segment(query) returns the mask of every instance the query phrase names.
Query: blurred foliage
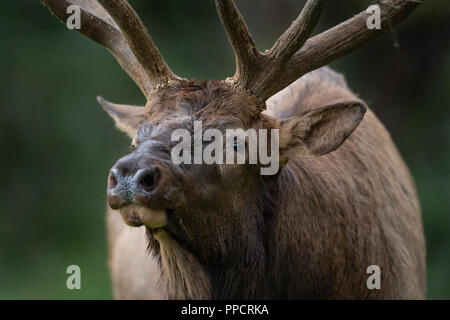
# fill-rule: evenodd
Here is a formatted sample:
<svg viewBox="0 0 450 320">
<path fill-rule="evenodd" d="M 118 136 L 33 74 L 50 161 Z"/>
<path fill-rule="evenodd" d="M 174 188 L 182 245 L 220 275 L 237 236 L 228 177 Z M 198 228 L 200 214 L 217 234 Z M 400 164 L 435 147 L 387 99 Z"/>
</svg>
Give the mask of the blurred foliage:
<svg viewBox="0 0 450 320">
<path fill-rule="evenodd" d="M 113 101 L 140 105 L 145 101 L 138 89 L 103 48 L 62 25 L 36 0 L 0 1 L 0 175 L 0 299 L 46 299 L 50 298 L 71 299 L 112 298 L 107 262 L 106 239 L 104 223 L 106 175 L 113 162 L 127 152 L 129 140 L 113 128 L 113 124 L 96 104 L 95 96 L 101 94 Z M 390 131 L 414 176 L 421 200 L 427 241 L 428 298 L 450 298 L 450 76 L 450 2 L 445 0 L 427 0 L 412 16 L 390 33 L 331 65 L 346 75 L 349 85 L 368 102 Z M 176 73 L 189 78 L 224 78 L 234 72 L 234 57 L 215 12 L 214 1 L 152 0 L 131 0 L 149 28 L 163 55 Z M 305 1 L 287 0 L 239 0 L 238 3 L 261 50 L 271 46 L 276 38 L 295 18 Z M 328 4 L 316 33 L 322 31 L 366 8 L 372 2 L 358 0 L 331 0 Z M 80 265 L 82 272 L 82 291 L 66 290 L 66 267 L 72 264 Z"/>
</svg>

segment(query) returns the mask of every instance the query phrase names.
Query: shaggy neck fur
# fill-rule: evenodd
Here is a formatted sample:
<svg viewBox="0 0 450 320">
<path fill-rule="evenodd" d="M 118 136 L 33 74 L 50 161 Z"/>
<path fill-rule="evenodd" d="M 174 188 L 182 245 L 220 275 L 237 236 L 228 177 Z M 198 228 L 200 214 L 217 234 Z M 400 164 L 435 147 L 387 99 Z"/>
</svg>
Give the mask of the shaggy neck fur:
<svg viewBox="0 0 450 320">
<path fill-rule="evenodd" d="M 203 216 L 221 216 L 225 217 L 230 214 L 226 210 L 238 211 L 239 220 L 234 223 L 232 229 L 222 224 L 217 232 L 217 238 L 223 241 L 219 246 L 220 250 L 211 250 L 204 248 L 201 243 L 195 243 L 192 250 L 188 249 L 184 242 L 175 236 L 163 230 L 149 231 L 149 250 L 159 258 L 161 270 L 160 284 L 168 299 L 253 299 L 270 298 L 272 294 L 269 276 L 271 265 L 268 260 L 267 244 L 264 239 L 272 239 L 266 234 L 270 231 L 268 225 L 272 220 L 278 206 L 276 189 L 276 176 L 259 181 L 258 186 L 257 198 L 244 202 L 241 208 L 220 206 L 222 211 L 202 212 Z M 188 242 L 193 243 L 199 239 L 189 239 Z"/>
<path fill-rule="evenodd" d="M 154 240 L 158 241 L 158 251 L 160 262 L 161 273 L 159 281 L 160 288 L 164 291 L 165 296 L 169 299 L 192 299 L 196 300 L 203 299 L 211 299 L 211 283 L 206 271 L 192 254 L 183 247 L 164 230 L 159 230 L 153 233 Z"/>
</svg>

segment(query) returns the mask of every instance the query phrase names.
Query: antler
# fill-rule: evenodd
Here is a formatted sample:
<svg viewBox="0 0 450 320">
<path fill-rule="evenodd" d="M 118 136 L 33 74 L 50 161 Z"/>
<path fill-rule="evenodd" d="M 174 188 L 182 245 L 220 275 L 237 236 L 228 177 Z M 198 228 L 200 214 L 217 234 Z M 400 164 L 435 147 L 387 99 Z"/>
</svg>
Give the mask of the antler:
<svg viewBox="0 0 450 320">
<path fill-rule="evenodd" d="M 368 14 L 363 12 L 344 22 L 312 38 L 307 40 L 316 24 L 327 0 L 308 0 L 299 16 L 275 43 L 273 47 L 263 53 L 259 52 L 247 27 L 233 0 L 216 0 L 217 10 L 236 55 L 236 72 L 231 80 L 234 84 L 250 91 L 262 100 L 266 100 L 303 75 L 332 61 L 358 48 L 368 41 L 380 35 L 391 25 L 397 23 L 407 16 L 423 1 L 415 0 L 390 0 L 380 3 L 381 11 L 381 29 L 369 30 L 366 26 Z M 136 13 L 126 0 L 41 0 L 60 20 L 65 21 L 68 17 L 66 11 L 69 5 L 80 5 L 82 22 L 80 32 L 109 49 L 123 68 L 140 87 L 146 97 L 152 88 L 172 80 L 182 80 L 172 72 L 165 62 L 144 25 Z"/>
<path fill-rule="evenodd" d="M 71 5 L 78 5 L 81 9 L 81 27 L 80 32 L 91 39 L 104 46 L 110 51 L 129 76 L 134 80 L 147 98 L 153 87 L 171 80 L 181 80 L 170 69 L 165 62 L 141 20 L 126 0 L 84 0 L 40 0 L 57 17 L 64 23 L 68 17 L 67 8 Z"/>
<path fill-rule="evenodd" d="M 356 49 L 386 31 L 391 24 L 397 23 L 406 17 L 423 1 L 411 0 L 389 0 L 380 4 L 381 12 L 381 29 L 369 30 L 366 25 L 369 15 L 364 11 L 350 19 L 312 38 L 307 40 L 316 24 L 327 0 L 308 0 L 299 16 L 277 41 L 271 49 L 263 53 L 257 50 L 253 39 L 246 25 L 233 0 L 216 0 L 217 11 L 226 30 L 228 37 L 235 52 L 237 63 L 236 73 L 231 80 L 235 85 L 240 86 L 250 91 L 264 101 L 293 82 L 306 73 L 325 65 L 342 56 Z"/>
<path fill-rule="evenodd" d="M 98 0 L 119 26 L 122 32 L 136 57 L 146 72 L 151 81 L 153 86 L 172 80 L 181 80 L 181 78 L 177 77 L 170 69 L 160 54 L 149 33 L 145 26 L 140 19 L 135 11 L 126 0 Z"/>
</svg>

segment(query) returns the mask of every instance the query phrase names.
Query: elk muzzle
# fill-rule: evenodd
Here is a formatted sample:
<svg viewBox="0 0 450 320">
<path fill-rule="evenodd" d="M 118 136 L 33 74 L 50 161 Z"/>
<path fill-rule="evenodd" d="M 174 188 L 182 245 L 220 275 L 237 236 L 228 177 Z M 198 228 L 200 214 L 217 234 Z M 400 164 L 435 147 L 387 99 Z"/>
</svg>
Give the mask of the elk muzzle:
<svg viewBox="0 0 450 320">
<path fill-rule="evenodd" d="M 155 164 L 148 163 L 138 156 L 132 154 L 120 159 L 111 170 L 108 179 L 107 196 L 107 200 L 110 207 L 115 210 L 119 209 L 125 223 L 131 226 L 138 226 L 145 225 L 151 228 L 158 228 L 164 226 L 167 222 L 167 217 L 164 206 L 161 205 L 163 198 L 164 191 L 161 185 L 161 168 Z"/>
<path fill-rule="evenodd" d="M 108 183 L 108 194 L 107 192 L 108 203 L 112 209 L 119 209 L 124 206 L 135 202 L 137 197 L 142 196 L 150 195 L 157 186 L 159 173 L 159 169 L 156 167 L 152 167 L 138 170 L 135 174 L 126 174 L 124 170 L 115 166 L 111 170 Z"/>
</svg>

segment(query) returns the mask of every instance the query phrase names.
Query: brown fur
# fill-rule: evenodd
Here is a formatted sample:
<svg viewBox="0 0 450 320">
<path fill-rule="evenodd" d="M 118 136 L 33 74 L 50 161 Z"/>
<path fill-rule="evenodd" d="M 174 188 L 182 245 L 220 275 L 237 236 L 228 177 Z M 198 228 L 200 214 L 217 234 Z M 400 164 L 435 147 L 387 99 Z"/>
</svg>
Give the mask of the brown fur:
<svg viewBox="0 0 450 320">
<path fill-rule="evenodd" d="M 414 184 L 408 170 L 386 130 L 372 111 L 368 110 L 359 126 L 338 149 L 323 156 L 311 158 L 291 158 L 276 176 L 258 176 L 252 166 L 222 165 L 183 168 L 183 174 L 172 168 L 163 154 L 152 144 L 143 144 L 134 155 L 144 159 L 146 154 L 177 182 L 173 187 L 185 200 L 167 214 L 171 224 L 163 231 L 147 230 L 149 253 L 143 251 L 144 229 L 131 229 L 123 224 L 118 213 L 111 210 L 108 215 L 110 262 L 115 295 L 119 298 L 188 298 L 241 299 L 269 298 L 348 299 L 421 299 L 425 297 L 425 251 L 420 209 Z M 179 126 L 189 126 L 191 119 L 199 119 L 212 126 L 228 121 L 244 128 L 271 128 L 276 120 L 298 115 L 308 110 L 347 101 L 360 101 L 347 87 L 343 78 L 327 68 L 322 68 L 303 77 L 267 101 L 267 111 L 261 115 L 259 102 L 244 91 L 214 82 L 189 83 L 159 90 L 151 94 L 146 108 L 151 129 L 138 129 L 137 140 L 148 141 L 156 138 L 166 142 L 170 131 Z M 381 267 L 381 290 L 370 290 L 366 287 L 367 267 L 373 264 Z M 162 192 L 158 201 L 146 204 L 167 209 L 173 197 Z"/>
</svg>

